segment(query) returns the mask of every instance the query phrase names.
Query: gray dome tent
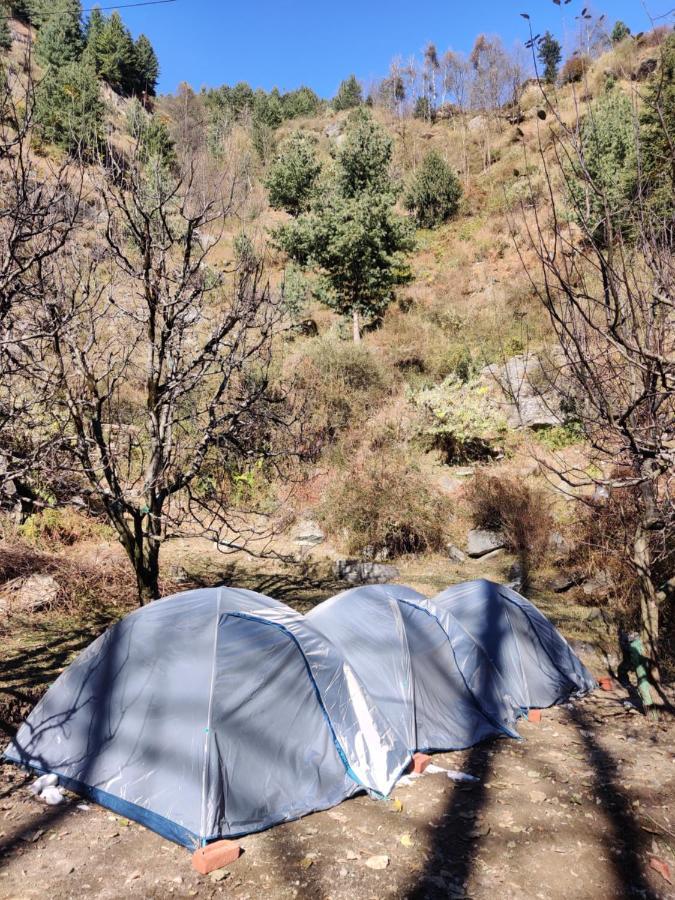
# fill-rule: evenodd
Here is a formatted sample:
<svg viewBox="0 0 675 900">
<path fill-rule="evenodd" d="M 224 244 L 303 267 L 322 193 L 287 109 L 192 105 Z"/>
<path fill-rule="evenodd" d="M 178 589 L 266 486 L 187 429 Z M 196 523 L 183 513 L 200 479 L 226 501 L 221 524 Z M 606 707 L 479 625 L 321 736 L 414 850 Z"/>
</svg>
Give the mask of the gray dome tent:
<svg viewBox="0 0 675 900">
<path fill-rule="evenodd" d="M 595 688 L 596 682 L 566 641 L 548 619 L 530 602 L 510 588 L 485 580 L 478 580 L 450 587 L 433 598 L 433 604 L 453 616 L 484 651 L 507 684 L 511 695 L 522 709 L 547 708 L 574 695 L 580 695 Z"/>
<path fill-rule="evenodd" d="M 373 699 L 398 732 L 405 735 L 411 750 L 444 750 L 463 749 L 493 735 L 519 736 L 512 728 L 520 710 L 506 683 L 481 647 L 451 613 L 409 588 L 397 585 L 380 585 L 350 589 L 316 607 L 305 617 L 337 646 L 368 688 Z"/>
<path fill-rule="evenodd" d="M 101 636 L 66 669 L 22 725 L 6 754 L 11 761 L 58 776 L 61 783 L 187 847 L 196 847 L 215 839 L 247 833 L 333 805 L 362 789 L 386 796 L 409 761 L 408 747 L 376 707 L 354 673 L 329 641 L 289 607 L 253 592 L 222 588 L 191 591 L 150 604 L 126 617 Z"/>
</svg>

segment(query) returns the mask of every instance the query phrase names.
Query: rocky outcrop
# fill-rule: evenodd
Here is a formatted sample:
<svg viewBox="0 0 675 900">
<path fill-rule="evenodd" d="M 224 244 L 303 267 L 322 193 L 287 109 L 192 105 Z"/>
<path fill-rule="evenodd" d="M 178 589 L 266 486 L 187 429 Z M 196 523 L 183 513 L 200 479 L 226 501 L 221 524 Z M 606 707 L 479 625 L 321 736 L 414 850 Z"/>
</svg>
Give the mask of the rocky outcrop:
<svg viewBox="0 0 675 900">
<path fill-rule="evenodd" d="M 354 585 L 373 583 L 386 583 L 394 581 L 400 577 L 400 570 L 394 566 L 380 563 L 363 561 L 352 559 L 341 559 L 336 561 L 334 568 L 335 577 L 339 580 Z"/>
<path fill-rule="evenodd" d="M 467 536 L 467 553 L 472 558 L 480 558 L 485 556 L 490 553 L 504 548 L 505 544 L 503 536 L 498 532 L 482 529 L 472 529 Z"/>
</svg>

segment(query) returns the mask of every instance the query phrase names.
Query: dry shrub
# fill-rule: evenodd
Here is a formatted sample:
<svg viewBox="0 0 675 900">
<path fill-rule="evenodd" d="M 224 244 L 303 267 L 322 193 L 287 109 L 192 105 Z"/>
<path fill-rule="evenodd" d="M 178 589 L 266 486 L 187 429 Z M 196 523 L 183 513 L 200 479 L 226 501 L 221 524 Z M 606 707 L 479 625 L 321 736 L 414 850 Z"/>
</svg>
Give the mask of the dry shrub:
<svg viewBox="0 0 675 900">
<path fill-rule="evenodd" d="M 560 79 L 563 84 L 578 83 L 582 82 L 591 65 L 591 59 L 586 55 L 581 54 L 572 56 L 567 59 L 560 73 Z"/>
<path fill-rule="evenodd" d="M 310 342 L 307 354 L 297 362 L 295 374 L 298 389 L 306 398 L 312 419 L 312 429 L 317 435 L 320 443 L 329 443 L 336 440 L 340 433 L 353 424 L 364 421 L 389 392 L 392 386 L 392 378 L 379 359 L 364 346 L 335 340 L 319 339 Z"/>
<path fill-rule="evenodd" d="M 108 605 L 131 605 L 135 602 L 136 594 L 135 580 L 132 572 L 125 560 L 112 554 L 101 554 L 94 560 L 41 551 L 26 540 L 16 538 L 0 541 L 0 594 L 11 601 L 27 579 L 34 575 L 51 576 L 59 586 L 59 592 L 51 606 L 70 611 L 91 607 L 99 608 Z"/>
<path fill-rule="evenodd" d="M 508 550 L 516 556 L 520 565 L 521 583 L 525 591 L 529 585 L 532 571 L 544 560 L 549 544 L 550 536 L 554 523 L 549 495 L 542 489 L 529 486 L 524 479 L 515 476 L 493 475 L 480 469 L 466 491 L 473 520 L 476 527 L 499 531 L 502 535 Z"/>
<path fill-rule="evenodd" d="M 358 460 L 329 490 L 321 509 L 322 518 L 330 532 L 345 543 L 348 552 L 368 557 L 385 557 L 420 552 L 440 550 L 446 541 L 445 524 L 451 514 L 448 500 L 434 491 L 420 471 L 401 451 L 381 452 L 369 454 Z"/>
<path fill-rule="evenodd" d="M 639 630 L 640 620 L 639 579 L 633 560 L 633 544 L 640 511 L 636 487 L 625 487 L 611 490 L 610 498 L 588 502 L 580 518 L 577 542 L 565 564 L 569 570 L 578 570 L 591 577 L 603 572 L 606 593 L 604 600 L 619 628 L 625 632 Z M 664 526 L 653 531 L 650 536 L 654 580 L 658 588 L 666 585 L 675 570 L 675 510 L 663 499 L 660 505 Z M 675 597 L 672 588 L 663 595 L 660 610 L 661 621 L 660 637 L 662 661 L 666 662 L 672 675 L 675 664 Z M 598 597 L 593 595 L 591 602 L 597 606 Z"/>
</svg>

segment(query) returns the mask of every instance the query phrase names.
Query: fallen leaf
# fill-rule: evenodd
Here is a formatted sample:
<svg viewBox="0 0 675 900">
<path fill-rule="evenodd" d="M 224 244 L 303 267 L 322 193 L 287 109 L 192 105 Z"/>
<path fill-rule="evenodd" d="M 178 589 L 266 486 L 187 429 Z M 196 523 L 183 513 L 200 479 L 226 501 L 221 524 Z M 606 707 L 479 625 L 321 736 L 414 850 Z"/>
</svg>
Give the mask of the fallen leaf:
<svg viewBox="0 0 675 900">
<path fill-rule="evenodd" d="M 308 869 L 313 865 L 313 861 L 314 860 L 309 857 L 305 857 L 300 861 L 300 866 L 304 869 Z"/>
<path fill-rule="evenodd" d="M 650 867 L 660 874 L 667 883 L 673 884 L 669 865 L 663 860 L 656 856 L 652 856 L 649 863 Z"/>
<path fill-rule="evenodd" d="M 386 869 L 389 864 L 389 857 L 386 855 L 378 855 L 368 858 L 365 863 L 368 868 L 375 870 L 382 870 Z"/>
<path fill-rule="evenodd" d="M 358 855 L 355 851 L 351 850 L 348 850 L 345 854 L 345 858 L 348 860 L 354 860 L 358 859 Z"/>
<path fill-rule="evenodd" d="M 403 812 L 403 804 L 401 800 L 394 798 L 391 802 L 392 809 L 397 812 Z"/>
<path fill-rule="evenodd" d="M 400 842 L 403 846 L 408 847 L 413 847 L 413 841 L 411 835 L 407 833 L 400 835 Z"/>
</svg>

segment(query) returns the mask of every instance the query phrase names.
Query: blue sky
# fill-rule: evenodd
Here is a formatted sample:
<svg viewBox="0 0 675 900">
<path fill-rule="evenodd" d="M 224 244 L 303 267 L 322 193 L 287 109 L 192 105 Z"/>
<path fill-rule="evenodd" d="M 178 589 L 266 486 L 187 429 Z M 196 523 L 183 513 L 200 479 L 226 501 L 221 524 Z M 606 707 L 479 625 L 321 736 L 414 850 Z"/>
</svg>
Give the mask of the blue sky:
<svg viewBox="0 0 675 900">
<path fill-rule="evenodd" d="M 161 68 L 160 92 L 172 92 L 182 80 L 197 88 L 247 80 L 253 87 L 291 89 L 306 83 L 325 98 L 333 95 L 341 79 L 353 72 L 364 81 L 386 74 L 390 59 L 399 54 L 405 58 L 420 51 L 430 39 L 440 49 L 469 50 L 477 33 L 499 33 L 507 46 L 527 36 L 527 24 L 518 13 L 529 12 L 536 32 L 550 28 L 562 41 L 572 41 L 576 26 L 574 18 L 589 0 L 574 0 L 558 7 L 550 0 L 518 0 L 514 3 L 497 0 L 472 0 L 462 4 L 446 0 L 427 0 L 418 3 L 395 0 L 340 0 L 328 4 L 317 0 L 233 0 L 178 0 L 171 4 L 120 10 L 133 33 L 146 32 L 158 52 Z M 620 17 L 636 32 L 651 27 L 641 0 L 597 0 L 591 7 L 598 14 L 605 12 L 611 22 Z M 651 15 L 667 12 L 669 0 L 646 0 Z"/>
</svg>

